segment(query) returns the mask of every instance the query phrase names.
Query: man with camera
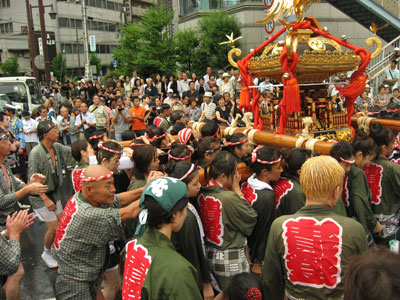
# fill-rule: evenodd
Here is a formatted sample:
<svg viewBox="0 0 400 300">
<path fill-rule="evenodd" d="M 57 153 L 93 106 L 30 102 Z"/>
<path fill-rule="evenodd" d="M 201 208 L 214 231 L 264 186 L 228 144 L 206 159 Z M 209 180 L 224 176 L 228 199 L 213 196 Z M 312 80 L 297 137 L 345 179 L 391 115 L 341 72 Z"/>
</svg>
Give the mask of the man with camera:
<svg viewBox="0 0 400 300">
<path fill-rule="evenodd" d="M 115 134 L 115 139 L 118 141 L 122 141 L 122 133 L 128 130 L 129 130 L 129 124 L 131 116 L 129 111 L 124 105 L 122 97 L 117 97 L 116 100 L 116 108 L 112 110 L 111 115 L 112 120 L 112 124 L 114 124 Z"/>
</svg>

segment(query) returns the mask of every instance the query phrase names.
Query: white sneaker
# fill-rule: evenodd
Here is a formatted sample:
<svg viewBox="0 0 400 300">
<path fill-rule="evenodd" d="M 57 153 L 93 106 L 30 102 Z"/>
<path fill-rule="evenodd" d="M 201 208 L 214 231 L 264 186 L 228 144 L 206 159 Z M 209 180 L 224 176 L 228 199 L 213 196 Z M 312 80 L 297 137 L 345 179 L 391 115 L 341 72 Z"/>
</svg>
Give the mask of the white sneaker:
<svg viewBox="0 0 400 300">
<path fill-rule="evenodd" d="M 51 253 L 44 251 L 41 256 L 44 261 L 48 267 L 49 268 L 57 268 L 58 266 L 57 262 Z"/>
</svg>

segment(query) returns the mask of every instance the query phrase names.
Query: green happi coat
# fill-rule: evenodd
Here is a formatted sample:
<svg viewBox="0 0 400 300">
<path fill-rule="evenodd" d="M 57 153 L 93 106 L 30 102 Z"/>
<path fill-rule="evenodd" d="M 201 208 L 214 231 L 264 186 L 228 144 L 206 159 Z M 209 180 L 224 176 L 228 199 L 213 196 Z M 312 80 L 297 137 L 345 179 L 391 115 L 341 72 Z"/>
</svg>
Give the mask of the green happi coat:
<svg viewBox="0 0 400 300">
<path fill-rule="evenodd" d="M 137 224 L 137 218 L 133 219 L 129 219 L 123 224 L 125 232 L 125 235 L 128 240 L 132 238 L 134 235 L 136 230 Z M 144 187 L 146 185 L 147 177 L 144 178 L 146 179 L 137 179 L 137 178 L 133 176 L 127 190 L 130 191 Z"/>
<path fill-rule="evenodd" d="M 330 207 L 320 205 L 309 205 L 302 208 L 294 215 L 281 216 L 274 221 L 271 228 L 264 261 L 262 283 L 265 290 L 264 298 L 271 300 L 282 300 L 285 293 L 296 299 L 319 300 L 328 300 L 342 299 L 344 290 L 343 278 L 349 258 L 353 255 L 363 253 L 367 248 L 367 240 L 363 227 L 355 220 L 335 214 Z"/>
<path fill-rule="evenodd" d="M 145 186 L 146 185 L 147 177 L 144 178 L 146 179 L 137 179 L 137 178 L 133 176 L 130 183 L 128 187 L 128 191 L 131 191 Z"/>
<path fill-rule="evenodd" d="M 374 216 L 371 207 L 371 200 L 372 198 L 371 193 L 365 173 L 359 168 L 353 164 L 349 173 L 347 176 L 346 182 L 342 196 L 342 199 L 346 207 L 347 213 L 348 216 L 354 218 L 361 223 L 364 229 L 367 234 L 373 231 L 377 224 L 377 220 Z"/>
<path fill-rule="evenodd" d="M 274 183 L 273 188 L 276 194 L 277 206 L 277 216 L 293 214 L 303 207 L 306 199 L 300 184 L 298 177 L 291 174 L 287 172 L 284 172 L 281 179 L 278 182 Z"/>
<path fill-rule="evenodd" d="M 198 198 L 203 226 L 206 238 L 206 252 L 211 271 L 215 277 L 220 289 L 225 290 L 228 286 L 231 278 L 236 274 L 249 271 L 249 264 L 245 254 L 245 246 L 248 238 L 251 234 L 257 221 L 257 212 L 246 200 L 242 199 L 235 193 L 226 189 L 214 181 L 210 181 L 209 186 L 201 188 Z"/>
<path fill-rule="evenodd" d="M 375 241 L 379 244 L 387 245 L 388 241 L 394 238 L 395 233 L 398 229 L 400 209 L 400 165 L 389 161 L 385 157 L 379 156 L 368 166 L 364 168 L 372 194 L 372 211 L 383 227 L 383 231 L 379 235 L 375 237 Z"/>
<path fill-rule="evenodd" d="M 158 299 L 171 300 L 201 300 L 202 298 L 197 285 L 197 273 L 194 267 L 183 257 L 176 251 L 171 241 L 163 234 L 152 228 L 148 227 L 143 236 L 128 243 L 126 247 L 126 256 L 124 274 L 124 280 L 122 292 L 123 299 L 133 298 L 131 299 L 154 300 Z"/>
<path fill-rule="evenodd" d="M 53 150 L 56 160 L 56 166 L 54 169 L 55 173 L 52 173 L 51 163 L 44 148 L 41 143 L 33 148 L 29 155 L 29 177 L 36 173 L 42 174 L 47 177 L 42 183 L 48 186 L 48 190 L 46 193 L 53 202 L 60 200 L 59 189 L 63 183 L 63 175 L 62 171 L 63 167 L 71 166 L 75 166 L 76 162 L 71 155 L 71 147 L 63 145 L 57 142 L 53 144 Z M 30 195 L 29 199 L 33 209 L 39 209 L 45 206 L 43 200 L 37 195 Z"/>
<path fill-rule="evenodd" d="M 241 189 L 243 194 L 248 202 L 257 212 L 257 222 L 251 234 L 248 238 L 248 244 L 250 252 L 250 258 L 252 263 L 259 263 L 263 262 L 264 258 L 267 241 L 271 225 L 275 218 L 276 213 L 275 194 L 271 186 L 267 183 L 261 181 L 256 178 L 256 174 L 254 174 L 250 177 L 249 177 L 247 182 L 242 185 Z"/>
<path fill-rule="evenodd" d="M 204 245 L 204 232 L 198 223 L 200 218 L 193 205 L 189 202 L 187 212 L 187 216 L 182 227 L 179 232 L 174 232 L 172 235 L 172 239 L 177 251 L 193 265 L 197 269 L 198 284 L 199 290 L 203 290 L 203 283 L 210 283 L 211 279 L 210 270 L 206 261 Z"/>
</svg>

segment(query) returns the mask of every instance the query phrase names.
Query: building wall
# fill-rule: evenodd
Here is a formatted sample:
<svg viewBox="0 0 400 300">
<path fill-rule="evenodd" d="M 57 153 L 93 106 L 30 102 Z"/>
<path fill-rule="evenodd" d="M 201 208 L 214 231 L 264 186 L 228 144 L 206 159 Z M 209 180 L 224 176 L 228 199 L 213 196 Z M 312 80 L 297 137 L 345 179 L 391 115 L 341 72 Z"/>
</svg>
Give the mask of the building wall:
<svg viewBox="0 0 400 300">
<path fill-rule="evenodd" d="M 108 0 L 111 4 L 104 0 L 98 1 L 88 0 L 87 13 L 89 20 L 88 35 L 96 35 L 97 54 L 107 72 L 113 59 L 112 48 L 118 44 L 119 38 L 118 27 L 124 25 L 125 22 L 138 21 L 145 12 L 147 7 L 154 2 L 150 0 Z M 67 67 L 70 71 L 76 68 L 75 75 L 81 75 L 86 62 L 86 58 L 83 49 L 82 8 L 80 1 L 72 0 L 43 0 L 45 6 L 52 4 L 57 13 L 57 18 L 53 21 L 48 14 L 51 8 L 45 8 L 45 18 L 46 30 L 49 32 L 54 32 L 55 36 L 57 53 L 63 52 L 66 58 Z M 1 62 L 11 57 L 14 53 L 18 52 L 19 58 L 20 68 L 22 72 L 27 72 L 31 71 L 27 28 L 27 21 L 26 0 L 10 0 L 10 7 L 1 7 L 1 0 L 0 3 L 0 34 Z M 40 27 L 39 12 L 38 8 L 34 8 L 32 13 L 35 31 L 40 31 Z M 6 23 L 12 23 L 12 32 L 5 32 L 8 27 L 4 27 Z M 37 0 L 30 0 L 31 6 L 37 6 Z M 106 7 L 93 7 L 98 3 L 102 3 Z M 126 19 L 123 10 L 124 3 L 127 8 Z M 106 5 L 112 5 L 112 8 Z"/>
<path fill-rule="evenodd" d="M 322 2 L 314 5 L 304 14 L 316 17 L 322 27 L 328 27 L 330 33 L 338 37 L 346 35 L 349 42 L 357 46 L 365 47 L 365 40 L 373 35 L 371 32 L 328 3 Z M 242 31 L 241 48 L 244 53 L 248 53 L 249 50 L 257 47 L 269 37 L 264 28 L 264 24 L 255 24 L 255 21 L 264 19 L 265 3 L 249 2 L 244 2 L 225 9 L 230 15 L 235 15 L 242 25 Z M 175 28 L 179 31 L 188 28 L 196 28 L 198 20 L 203 16 L 210 13 L 210 10 L 198 9 L 184 16 L 175 16 L 174 20 L 175 24 Z M 180 12 L 180 0 L 174 0 L 174 12 Z M 277 21 L 274 33 L 278 31 L 283 26 Z"/>
</svg>

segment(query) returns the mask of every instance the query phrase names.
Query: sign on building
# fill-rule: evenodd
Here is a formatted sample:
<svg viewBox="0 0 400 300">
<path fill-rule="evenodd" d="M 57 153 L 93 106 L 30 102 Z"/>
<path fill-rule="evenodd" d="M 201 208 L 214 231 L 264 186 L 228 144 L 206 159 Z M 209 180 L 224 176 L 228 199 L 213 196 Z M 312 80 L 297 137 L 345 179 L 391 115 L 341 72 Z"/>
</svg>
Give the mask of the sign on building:
<svg viewBox="0 0 400 300">
<path fill-rule="evenodd" d="M 90 50 L 91 52 L 95 52 L 96 50 L 96 40 L 95 35 L 90 35 L 89 38 L 89 42 Z"/>
</svg>

